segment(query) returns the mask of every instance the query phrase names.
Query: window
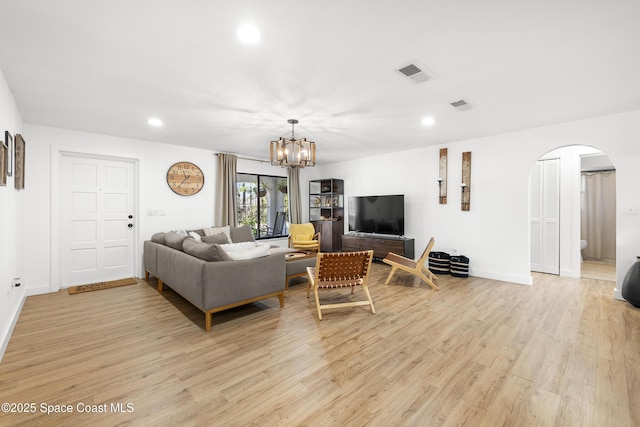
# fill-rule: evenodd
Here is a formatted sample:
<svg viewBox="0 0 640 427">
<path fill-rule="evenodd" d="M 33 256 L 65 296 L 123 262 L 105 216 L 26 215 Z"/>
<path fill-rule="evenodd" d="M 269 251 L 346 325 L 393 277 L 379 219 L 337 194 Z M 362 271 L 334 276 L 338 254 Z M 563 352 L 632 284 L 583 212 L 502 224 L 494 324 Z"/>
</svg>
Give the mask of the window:
<svg viewBox="0 0 640 427">
<path fill-rule="evenodd" d="M 249 224 L 256 239 L 288 236 L 288 186 L 286 177 L 237 173 L 237 187 L 238 209 L 237 216 L 239 225 Z"/>
</svg>

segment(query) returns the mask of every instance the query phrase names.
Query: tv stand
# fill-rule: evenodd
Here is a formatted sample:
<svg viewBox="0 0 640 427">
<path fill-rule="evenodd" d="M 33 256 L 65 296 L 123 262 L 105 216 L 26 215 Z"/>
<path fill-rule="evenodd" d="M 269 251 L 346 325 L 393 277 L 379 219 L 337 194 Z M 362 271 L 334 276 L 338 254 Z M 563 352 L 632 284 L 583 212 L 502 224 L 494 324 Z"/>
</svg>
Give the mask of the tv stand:
<svg viewBox="0 0 640 427">
<path fill-rule="evenodd" d="M 403 240 L 408 239 L 404 236 L 398 235 L 382 234 L 376 233 L 358 232 L 354 232 L 356 231 L 348 233 L 348 235 L 359 237 L 371 238 L 388 239 L 399 240 Z"/>
<path fill-rule="evenodd" d="M 393 252 L 404 257 L 412 259 L 415 257 L 414 250 L 415 242 L 413 238 L 409 238 L 402 236 L 397 236 L 380 234 L 360 233 L 351 233 L 342 236 L 342 251 L 359 251 L 372 249 L 374 252 L 374 258 L 382 259 L 386 257 L 389 252 Z"/>
</svg>

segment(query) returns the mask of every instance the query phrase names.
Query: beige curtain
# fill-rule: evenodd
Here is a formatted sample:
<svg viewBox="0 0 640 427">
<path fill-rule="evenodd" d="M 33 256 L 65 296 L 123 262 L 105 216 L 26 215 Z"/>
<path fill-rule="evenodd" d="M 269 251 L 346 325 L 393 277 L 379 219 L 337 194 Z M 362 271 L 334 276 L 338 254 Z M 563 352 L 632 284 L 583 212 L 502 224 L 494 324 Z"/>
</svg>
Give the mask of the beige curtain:
<svg viewBox="0 0 640 427">
<path fill-rule="evenodd" d="M 291 167 L 287 168 L 288 180 L 288 187 L 290 223 L 298 224 L 302 222 L 301 193 L 300 188 L 300 179 L 299 168 Z"/>
<path fill-rule="evenodd" d="M 237 180 L 236 176 L 237 170 L 237 156 L 229 154 L 225 154 L 219 153 L 218 156 L 216 189 L 215 198 L 215 202 L 214 225 L 219 226 L 229 225 L 232 226 L 237 226 L 237 199 L 236 194 Z"/>
<path fill-rule="evenodd" d="M 582 251 L 583 259 L 608 260 L 615 260 L 616 256 L 616 176 L 615 171 L 605 171 L 601 172 L 583 172 L 581 176 L 581 193 L 582 197 L 581 206 L 581 240 L 587 240 L 587 247 Z"/>
</svg>

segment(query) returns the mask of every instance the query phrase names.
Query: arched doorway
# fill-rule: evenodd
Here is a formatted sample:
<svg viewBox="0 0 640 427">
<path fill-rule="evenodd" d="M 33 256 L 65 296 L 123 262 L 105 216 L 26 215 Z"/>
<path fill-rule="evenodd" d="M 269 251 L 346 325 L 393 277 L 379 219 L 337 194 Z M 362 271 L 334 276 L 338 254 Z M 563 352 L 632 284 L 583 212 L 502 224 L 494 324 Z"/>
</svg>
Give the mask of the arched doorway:
<svg viewBox="0 0 640 427">
<path fill-rule="evenodd" d="M 607 154 L 591 146 L 572 145 L 555 149 L 541 156 L 532 167 L 530 175 L 530 192 L 531 270 L 571 277 L 591 276 L 602 280 L 615 280 L 615 168 Z M 597 191 L 591 191 L 589 182 L 593 176 L 597 180 L 606 175 L 605 182 L 614 184 L 603 189 L 599 181 Z M 600 211 L 607 211 L 604 216 Z M 590 246 L 589 251 L 583 251 Z"/>
</svg>

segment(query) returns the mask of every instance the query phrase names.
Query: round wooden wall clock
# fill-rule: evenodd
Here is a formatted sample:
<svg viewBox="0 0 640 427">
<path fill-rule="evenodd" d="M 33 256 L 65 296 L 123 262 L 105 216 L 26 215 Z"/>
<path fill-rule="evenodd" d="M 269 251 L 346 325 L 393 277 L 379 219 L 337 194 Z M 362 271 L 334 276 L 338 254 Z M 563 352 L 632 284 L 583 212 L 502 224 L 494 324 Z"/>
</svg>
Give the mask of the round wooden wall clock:
<svg viewBox="0 0 640 427">
<path fill-rule="evenodd" d="M 167 173 L 167 183 L 171 189 L 173 191 L 177 194 L 187 196 L 193 195 L 199 192 L 202 188 L 204 184 L 204 175 L 201 169 L 196 165 L 190 162 L 178 162 L 170 167 Z"/>
</svg>

